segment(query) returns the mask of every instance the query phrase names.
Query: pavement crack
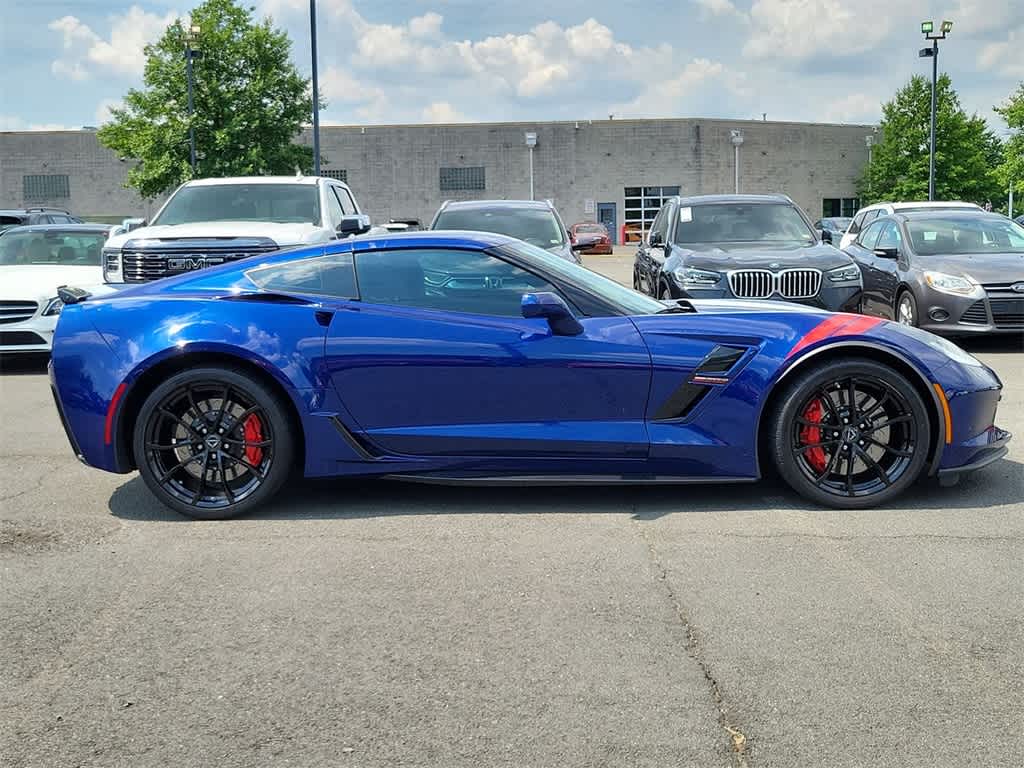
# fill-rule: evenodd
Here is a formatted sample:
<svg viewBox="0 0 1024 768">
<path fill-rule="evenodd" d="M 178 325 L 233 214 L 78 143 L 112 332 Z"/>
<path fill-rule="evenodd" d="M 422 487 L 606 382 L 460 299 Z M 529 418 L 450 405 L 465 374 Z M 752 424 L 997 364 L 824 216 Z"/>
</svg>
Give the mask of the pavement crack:
<svg viewBox="0 0 1024 768">
<path fill-rule="evenodd" d="M 712 701 L 717 713 L 717 720 L 720 727 L 728 735 L 730 751 L 735 768 L 749 768 L 752 758 L 749 740 L 730 714 L 720 687 L 704 654 L 698 633 L 668 578 L 668 572 L 661 559 L 654 544 L 642 526 L 636 527 L 647 548 L 651 562 L 657 573 L 657 579 L 662 585 L 685 635 L 685 652 L 697 664 L 707 683 Z"/>
</svg>

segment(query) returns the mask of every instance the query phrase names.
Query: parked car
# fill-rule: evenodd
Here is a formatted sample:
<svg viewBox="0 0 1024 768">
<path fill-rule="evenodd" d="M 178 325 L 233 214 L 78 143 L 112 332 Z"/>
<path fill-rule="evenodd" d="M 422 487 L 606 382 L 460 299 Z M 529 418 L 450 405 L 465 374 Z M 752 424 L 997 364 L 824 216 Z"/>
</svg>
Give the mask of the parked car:
<svg viewBox="0 0 1024 768">
<path fill-rule="evenodd" d="M 861 311 L 942 334 L 971 334 L 1001 332 L 1024 333 L 1024 228 L 1003 216 L 982 211 L 956 210 L 903 213 L 880 217 L 867 226 L 846 251 L 858 264 L 863 274 L 864 286 Z"/>
<path fill-rule="evenodd" d="M 213 178 L 186 182 L 175 191 L 147 226 L 136 227 L 136 220 L 126 220 L 122 226 L 128 230 L 112 236 L 103 250 L 103 276 L 108 283 L 140 283 L 294 246 L 320 243 L 370 231 L 370 218 L 362 213 L 348 186 L 337 180 L 320 177 L 268 177 Z"/>
<path fill-rule="evenodd" d="M 785 195 L 713 195 L 670 198 L 657 214 L 646 240 L 641 243 L 635 258 L 633 284 L 636 289 L 664 300 L 687 298 L 728 298 L 781 299 L 809 304 L 834 311 L 855 307 L 859 298 L 862 276 L 852 260 L 831 245 L 820 242 L 805 214 Z"/>
<path fill-rule="evenodd" d="M 491 232 L 510 236 L 544 249 L 574 263 L 581 263 L 578 246 L 573 244 L 560 216 L 552 203 L 548 201 L 504 200 L 446 202 L 436 213 L 431 225 L 430 230 L 451 230 Z"/>
<path fill-rule="evenodd" d="M 611 239 L 606 227 L 602 224 L 595 222 L 581 222 L 572 225 L 569 232 L 571 242 L 579 245 L 581 253 L 596 255 L 613 253 Z"/>
<path fill-rule="evenodd" d="M 1002 384 L 991 370 L 949 341 L 907 326 L 780 302 L 713 301 L 667 306 L 543 249 L 499 234 L 441 231 L 367 237 L 300 249 L 126 288 L 101 300 L 67 287 L 51 363 L 57 407 L 75 453 L 92 466 L 121 474 L 136 469 L 160 502 L 193 518 L 223 518 L 250 510 L 271 498 L 295 467 L 309 476 L 394 477 L 425 482 L 503 484 L 750 482 L 773 464 L 792 487 L 818 504 L 859 509 L 890 501 L 925 474 L 952 479 L 1004 456 L 1009 434 L 993 426 Z"/>
<path fill-rule="evenodd" d="M 937 210 L 968 210 L 981 211 L 981 206 L 971 203 L 952 201 L 919 201 L 917 202 L 883 202 L 870 205 L 858 210 L 842 238 L 837 245 L 840 249 L 845 249 L 867 225 L 877 218 L 895 213 L 907 213 L 916 211 Z"/>
<path fill-rule="evenodd" d="M 31 352 L 44 352 L 50 349 L 53 334 L 62 306 L 57 290 L 59 286 L 70 284 L 90 286 L 102 283 L 101 250 L 111 227 L 107 225 L 61 224 L 13 227 L 0 234 L 0 353 Z"/>
<path fill-rule="evenodd" d="M 852 221 L 852 217 L 825 217 L 814 223 L 813 227 L 820 235 L 823 242 L 828 242 L 838 247 L 842 237 Z"/>
<path fill-rule="evenodd" d="M 33 208 L 0 210 L 0 232 L 12 227 L 33 225 L 82 223 L 81 219 L 72 215 L 67 211 L 62 209 L 41 207 Z"/>
<path fill-rule="evenodd" d="M 1024 226 L 1024 214 L 1022 214 L 1014 219 L 1015 222 L 1020 225 Z"/>
</svg>

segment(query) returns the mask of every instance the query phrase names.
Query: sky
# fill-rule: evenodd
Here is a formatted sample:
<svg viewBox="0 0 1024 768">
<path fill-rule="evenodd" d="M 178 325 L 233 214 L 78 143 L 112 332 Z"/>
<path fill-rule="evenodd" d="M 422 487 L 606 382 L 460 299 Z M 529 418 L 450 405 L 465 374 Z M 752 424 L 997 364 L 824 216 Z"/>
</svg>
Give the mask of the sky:
<svg viewBox="0 0 1024 768">
<path fill-rule="evenodd" d="M 1024 78 L 1024 0 L 505 0 L 317 0 L 320 84 L 328 105 L 320 117 L 327 124 L 575 120 L 638 117 L 708 117 L 854 123 L 876 123 L 883 103 L 915 73 L 930 74 L 930 60 L 919 58 L 921 20 L 952 19 L 955 28 L 940 49 L 940 69 L 949 72 L 966 110 L 983 115 L 999 133 L 1005 127 L 991 107 L 1006 100 Z M 59 129 L 101 124 L 130 87 L 142 85 L 143 45 L 159 37 L 168 24 L 198 3 L 188 0 L 1 0 L 0 61 L 6 84 L 0 97 L 0 130 Z M 293 57 L 301 72 L 310 73 L 309 0 L 250 0 L 260 16 L 268 16 L 294 40 Z"/>
</svg>

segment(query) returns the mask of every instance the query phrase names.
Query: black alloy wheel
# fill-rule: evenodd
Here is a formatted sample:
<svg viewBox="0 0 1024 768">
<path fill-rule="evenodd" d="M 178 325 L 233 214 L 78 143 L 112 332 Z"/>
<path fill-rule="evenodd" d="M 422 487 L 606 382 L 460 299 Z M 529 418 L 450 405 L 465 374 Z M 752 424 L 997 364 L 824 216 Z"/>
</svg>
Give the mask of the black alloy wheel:
<svg viewBox="0 0 1024 768">
<path fill-rule="evenodd" d="M 161 502 L 186 516 L 203 519 L 219 519 L 235 516 L 269 499 L 288 476 L 294 452 L 286 411 L 276 394 L 246 374 L 232 369 L 205 368 L 180 372 L 156 388 L 145 401 L 136 422 L 133 446 L 138 468 L 148 486 Z"/>
<path fill-rule="evenodd" d="M 784 393 L 771 427 L 775 462 L 783 478 L 796 491 L 817 502 L 838 508 L 863 508 L 881 504 L 898 495 L 919 477 L 927 458 L 930 429 L 925 403 L 912 385 L 896 370 L 868 359 L 857 359 L 827 366 L 819 366 L 797 374 Z"/>
</svg>

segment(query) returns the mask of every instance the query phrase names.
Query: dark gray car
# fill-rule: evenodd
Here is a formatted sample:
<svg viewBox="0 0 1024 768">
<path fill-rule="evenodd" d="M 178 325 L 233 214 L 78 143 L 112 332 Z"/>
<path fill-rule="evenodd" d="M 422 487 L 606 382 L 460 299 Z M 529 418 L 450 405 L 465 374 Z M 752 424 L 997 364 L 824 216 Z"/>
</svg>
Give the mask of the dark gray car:
<svg viewBox="0 0 1024 768">
<path fill-rule="evenodd" d="M 549 201 L 506 200 L 446 202 L 438 211 L 431 225 L 430 230 L 460 230 L 492 232 L 511 236 L 547 250 L 569 261 L 582 264 L 578 251 L 588 247 L 587 243 L 574 244 L 554 206 Z"/>
<path fill-rule="evenodd" d="M 864 284 L 861 311 L 947 335 L 1005 332 L 1024 333 L 1024 228 L 1003 216 L 981 211 L 934 211 L 881 216 L 859 233 L 856 240 L 845 250 L 861 268 Z"/>
</svg>

